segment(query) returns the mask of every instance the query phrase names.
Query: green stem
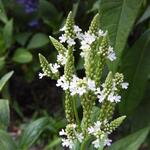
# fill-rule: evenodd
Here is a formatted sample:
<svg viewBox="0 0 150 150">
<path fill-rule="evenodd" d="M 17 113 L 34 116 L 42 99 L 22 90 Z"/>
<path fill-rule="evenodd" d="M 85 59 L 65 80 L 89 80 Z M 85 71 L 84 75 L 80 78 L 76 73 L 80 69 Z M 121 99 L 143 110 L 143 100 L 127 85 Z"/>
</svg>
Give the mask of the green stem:
<svg viewBox="0 0 150 150">
<path fill-rule="evenodd" d="M 76 121 L 79 126 L 80 124 L 80 122 L 77 109 L 77 103 L 76 99 L 77 101 L 76 96 L 74 96 L 73 101 L 73 108 L 75 116 Z"/>
<path fill-rule="evenodd" d="M 86 150 L 86 145 L 90 138 L 88 136 L 83 142 L 81 145 L 81 146 L 80 150 Z"/>
</svg>

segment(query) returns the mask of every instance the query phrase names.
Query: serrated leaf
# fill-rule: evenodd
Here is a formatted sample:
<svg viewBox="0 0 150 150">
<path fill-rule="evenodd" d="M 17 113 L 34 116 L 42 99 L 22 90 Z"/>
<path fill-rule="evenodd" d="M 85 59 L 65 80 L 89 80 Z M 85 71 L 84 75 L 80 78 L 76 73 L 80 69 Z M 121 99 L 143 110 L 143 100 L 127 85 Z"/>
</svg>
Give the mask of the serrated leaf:
<svg viewBox="0 0 150 150">
<path fill-rule="evenodd" d="M 125 77 L 125 81 L 129 82 L 129 88 L 125 91 L 124 92 L 122 97 L 122 101 L 120 104 L 120 111 L 124 114 L 131 114 L 139 104 L 141 101 L 143 97 L 146 86 L 147 80 L 148 82 L 148 77 L 150 69 L 150 50 L 149 52 L 150 46 L 150 30 L 147 30 L 135 43 L 132 48 L 125 51 L 124 56 L 122 60 L 121 73 L 122 71 Z"/>
<path fill-rule="evenodd" d="M 49 39 L 48 38 L 45 34 L 41 33 L 38 33 L 34 35 L 31 39 L 27 47 L 29 49 L 33 49 L 41 47 L 49 43 Z"/>
<path fill-rule="evenodd" d="M 101 0 L 100 3 L 100 11 L 101 17 L 100 21 L 101 25 L 104 29 L 104 30 L 108 30 L 109 35 L 112 45 L 113 46 L 115 51 L 116 51 L 117 59 L 114 63 L 110 63 L 110 68 L 114 71 L 116 71 L 117 68 L 122 54 L 122 50 L 124 49 L 125 45 L 126 42 L 135 20 L 138 12 L 143 1 L 144 0 Z"/>
<path fill-rule="evenodd" d="M 9 72 L 3 76 L 0 80 L 0 92 L 4 86 L 8 80 L 9 80 L 12 75 L 13 75 L 14 71 L 11 71 Z"/>
<path fill-rule="evenodd" d="M 106 150 L 138 150 L 141 145 L 144 141 L 148 134 L 150 130 L 150 127 L 149 127 L 142 129 L 122 139 L 112 144 L 113 145 L 109 148 L 106 148 Z"/>
<path fill-rule="evenodd" d="M 9 127 L 10 116 L 9 105 L 9 101 L 8 100 L 0 99 L 0 128 L 4 129 L 2 128 L 7 129 L 8 125 Z"/>
<path fill-rule="evenodd" d="M 6 48 L 9 48 L 11 46 L 12 42 L 13 28 L 13 20 L 12 19 L 8 21 L 7 21 L 4 27 L 3 32 L 3 36 Z"/>
<path fill-rule="evenodd" d="M 16 144 L 8 133 L 2 130 L 0 130 L 0 150 L 17 150 L 17 148 Z"/>
<path fill-rule="evenodd" d="M 36 141 L 39 137 L 41 133 L 42 133 L 49 123 L 49 121 L 47 117 L 42 117 L 44 118 L 41 118 L 37 120 L 32 122 L 27 126 L 19 139 L 19 149 L 22 150 L 28 150 Z"/>
<path fill-rule="evenodd" d="M 32 61 L 32 55 L 27 49 L 23 48 L 20 48 L 16 49 L 16 50 L 14 54 L 12 59 L 14 59 L 12 60 L 18 63 L 28 63 Z"/>
</svg>

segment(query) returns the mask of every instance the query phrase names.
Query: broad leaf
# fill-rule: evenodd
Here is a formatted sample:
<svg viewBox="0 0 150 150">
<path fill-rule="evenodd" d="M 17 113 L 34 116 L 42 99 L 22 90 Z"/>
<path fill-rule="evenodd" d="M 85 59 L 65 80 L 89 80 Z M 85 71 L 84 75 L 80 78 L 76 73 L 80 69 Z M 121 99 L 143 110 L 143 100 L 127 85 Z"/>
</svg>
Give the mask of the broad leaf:
<svg viewBox="0 0 150 150">
<path fill-rule="evenodd" d="M 101 21 L 101 27 L 104 27 L 104 30 L 108 30 L 109 36 L 110 36 L 110 40 L 115 51 L 116 51 L 117 59 L 115 62 L 110 64 L 110 68 L 114 71 L 117 69 L 120 59 L 122 53 L 122 49 L 123 51 L 127 39 L 130 31 L 135 20 L 140 7 L 143 1 L 144 0 L 101 0 L 100 5 L 100 10 L 101 18 L 100 23 Z"/>
<path fill-rule="evenodd" d="M 30 41 L 27 47 L 29 49 L 38 48 L 43 46 L 49 43 L 48 35 L 47 37 L 46 35 L 42 33 L 38 33 L 34 35 Z"/>
<path fill-rule="evenodd" d="M 23 133 L 19 139 L 19 146 L 20 150 L 28 150 L 35 142 L 39 137 L 41 133 L 42 133 L 49 123 L 49 122 L 48 118 L 44 117 L 30 123 L 25 129 Z"/>
<path fill-rule="evenodd" d="M 12 42 L 13 26 L 13 20 L 8 20 L 10 21 L 7 21 L 4 27 L 3 32 L 3 36 L 6 48 L 9 48 L 11 46 Z"/>
<path fill-rule="evenodd" d="M 10 118 L 9 104 L 8 100 L 0 99 L 0 128 L 8 129 L 7 128 L 9 124 Z"/>
<path fill-rule="evenodd" d="M 18 48 L 15 52 L 12 59 L 14 59 L 12 60 L 18 63 L 28 63 L 32 61 L 32 54 L 26 49 L 22 48 Z"/>
<path fill-rule="evenodd" d="M 8 19 L 6 13 L 5 8 L 4 10 L 4 6 L 2 0 L 0 0 L 0 20 L 4 23 L 6 23 Z"/>
<path fill-rule="evenodd" d="M 149 127 L 142 129 L 122 139 L 118 141 L 113 144 L 112 145 L 110 148 L 106 148 L 106 150 L 138 150 L 139 148 L 146 138 L 150 130 L 150 127 Z"/>
<path fill-rule="evenodd" d="M 134 110 L 138 105 L 142 99 L 143 97 L 150 70 L 150 30 L 149 30 L 143 34 L 135 43 L 131 49 L 126 50 L 124 56 L 122 60 L 121 72 L 123 72 L 125 77 L 125 79 L 128 83 L 129 81 L 129 88 L 123 94 L 122 101 L 120 104 L 120 109 L 122 113 L 129 114 L 133 112 Z"/>
<path fill-rule="evenodd" d="M 11 137 L 8 133 L 2 130 L 0 130 L 0 150 L 17 150 L 16 144 L 15 143 Z"/>
<path fill-rule="evenodd" d="M 6 83 L 10 78 L 14 72 L 15 71 L 11 71 L 9 72 L 3 76 L 0 80 L 0 92 Z"/>
</svg>

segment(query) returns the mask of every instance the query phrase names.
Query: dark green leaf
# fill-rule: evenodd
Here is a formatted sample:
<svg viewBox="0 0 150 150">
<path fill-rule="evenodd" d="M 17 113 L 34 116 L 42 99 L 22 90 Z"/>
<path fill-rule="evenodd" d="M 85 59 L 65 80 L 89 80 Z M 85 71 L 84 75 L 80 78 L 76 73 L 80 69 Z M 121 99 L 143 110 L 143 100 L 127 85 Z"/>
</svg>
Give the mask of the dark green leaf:
<svg viewBox="0 0 150 150">
<path fill-rule="evenodd" d="M 150 127 L 148 127 L 143 129 L 142 129 L 122 139 L 118 141 L 113 144 L 112 145 L 110 148 L 106 148 L 106 150 L 138 150 L 141 145 L 144 141 L 148 134 L 150 130 Z"/>
<path fill-rule="evenodd" d="M 3 36 L 6 48 L 9 48 L 11 46 L 12 42 L 13 26 L 13 20 L 12 19 L 7 22 L 6 23 L 3 30 Z"/>
<path fill-rule="evenodd" d="M 110 64 L 110 68 L 115 71 L 117 69 L 120 58 L 122 54 L 122 50 L 123 50 L 127 39 L 130 31 L 135 20 L 140 7 L 143 1 L 144 0 L 101 0 L 100 7 L 101 21 L 100 19 L 101 24 L 101 28 L 102 26 L 105 30 L 109 30 L 108 31 L 112 45 L 113 46 L 115 51 L 116 51 L 117 59 L 115 62 Z"/>
<path fill-rule="evenodd" d="M 0 150 L 17 150 L 16 144 L 15 143 L 11 137 L 8 133 L 2 130 L 0 130 Z"/>
<path fill-rule="evenodd" d="M 120 109 L 122 113 L 128 114 L 132 113 L 136 107 L 137 107 L 141 100 L 142 100 L 146 85 L 148 79 L 148 75 L 150 71 L 150 30 L 149 30 L 143 34 L 135 43 L 132 48 L 125 51 L 125 54 L 122 60 L 122 64 L 121 71 L 122 72 L 124 73 L 125 79 L 128 83 L 129 81 L 129 88 L 123 94 L 122 101 L 120 104 Z"/>
<path fill-rule="evenodd" d="M 45 118 L 41 118 L 33 122 L 32 122 L 27 126 L 19 139 L 19 146 L 20 150 L 28 150 L 35 142 L 39 137 L 41 133 L 42 133 L 49 123 L 49 122 L 48 118 L 44 117 Z"/>
<path fill-rule="evenodd" d="M 10 71 L 10 72 L 4 75 L 0 80 L 0 92 L 6 83 L 10 78 L 14 72 L 15 71 Z"/>
<path fill-rule="evenodd" d="M 3 127 L 1 128 L 7 129 L 7 128 L 9 125 L 10 116 L 9 105 L 9 101 L 8 100 L 0 99 L 0 128 Z"/>
<path fill-rule="evenodd" d="M 12 59 L 14 59 L 12 60 L 18 63 L 28 63 L 32 61 L 32 54 L 26 49 L 22 48 L 18 48 L 15 52 Z"/>
<path fill-rule="evenodd" d="M 34 35 L 30 41 L 27 47 L 29 49 L 38 48 L 44 46 L 44 45 L 48 44 L 49 40 L 48 36 L 46 36 L 46 35 L 42 33 L 38 33 Z"/>
</svg>

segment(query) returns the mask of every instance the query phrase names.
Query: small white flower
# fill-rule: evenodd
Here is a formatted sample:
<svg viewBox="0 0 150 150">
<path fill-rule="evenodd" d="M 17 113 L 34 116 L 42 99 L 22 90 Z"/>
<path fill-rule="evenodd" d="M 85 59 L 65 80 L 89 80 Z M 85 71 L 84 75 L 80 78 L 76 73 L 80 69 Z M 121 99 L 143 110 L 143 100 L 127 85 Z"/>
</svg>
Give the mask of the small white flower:
<svg viewBox="0 0 150 150">
<path fill-rule="evenodd" d="M 106 140 L 105 138 L 104 145 L 107 146 L 111 146 L 112 140 L 107 138 Z"/>
<path fill-rule="evenodd" d="M 85 92 L 86 94 L 86 90 L 85 87 L 81 86 L 83 87 L 78 87 L 78 90 L 77 91 L 80 96 L 82 96 Z"/>
<path fill-rule="evenodd" d="M 65 147 L 69 147 L 71 150 L 73 148 L 74 144 L 72 140 L 70 139 L 62 139 L 62 146 Z"/>
<path fill-rule="evenodd" d="M 96 86 L 94 81 L 90 79 L 88 79 L 87 83 L 88 87 L 91 91 L 95 91 L 96 90 Z"/>
<path fill-rule="evenodd" d="M 127 89 L 129 85 L 129 83 L 125 82 L 124 82 L 121 84 L 122 88 L 123 89 Z"/>
<path fill-rule="evenodd" d="M 95 92 L 96 96 L 97 94 L 101 94 L 103 92 L 99 89 L 101 88 L 99 87 L 97 88 L 96 88 Z"/>
<path fill-rule="evenodd" d="M 67 38 L 65 35 L 66 34 L 62 34 L 59 38 L 60 42 L 62 43 L 66 42 Z"/>
<path fill-rule="evenodd" d="M 59 133 L 60 136 L 67 135 L 67 134 L 64 130 L 63 128 Z"/>
<path fill-rule="evenodd" d="M 74 39 L 71 39 L 71 38 L 67 40 L 68 45 L 71 46 L 75 45 L 75 43 Z"/>
<path fill-rule="evenodd" d="M 65 65 L 66 63 L 66 59 L 67 61 L 66 57 L 61 54 L 60 54 L 58 55 L 57 56 L 57 63 L 58 61 L 61 65 Z"/>
<path fill-rule="evenodd" d="M 104 32 L 104 31 L 100 29 L 98 32 L 98 35 L 103 37 L 107 35 L 107 31 Z"/>
<path fill-rule="evenodd" d="M 85 56 L 85 52 L 82 51 L 80 54 L 80 55 L 83 59 Z"/>
<path fill-rule="evenodd" d="M 108 97 L 108 100 L 111 102 L 120 102 L 121 98 L 121 96 L 119 95 L 114 95 L 114 93 L 110 93 Z"/>
<path fill-rule="evenodd" d="M 98 139 L 95 140 L 91 143 L 93 144 L 95 148 L 99 148 L 100 146 L 100 140 Z"/>
<path fill-rule="evenodd" d="M 102 122 L 98 121 L 94 123 L 94 127 L 96 132 L 100 130 L 101 124 L 101 123 Z"/>
<path fill-rule="evenodd" d="M 80 143 L 82 143 L 82 142 L 84 138 L 82 133 L 77 133 L 76 136 Z"/>
<path fill-rule="evenodd" d="M 116 55 L 112 47 L 110 45 L 108 49 L 108 54 L 107 58 L 111 61 L 114 61 L 116 59 Z"/>
<path fill-rule="evenodd" d="M 95 131 L 94 126 L 93 128 L 92 126 L 88 128 L 88 132 L 89 134 L 93 134 Z"/>
<path fill-rule="evenodd" d="M 81 28 L 78 27 L 80 26 L 74 25 L 74 29 L 75 33 L 78 33 L 82 31 Z"/>
<path fill-rule="evenodd" d="M 60 68 L 60 64 L 59 66 L 56 62 L 55 64 L 50 64 L 50 67 L 53 74 L 54 72 L 54 74 L 58 72 L 58 68 Z"/>
<path fill-rule="evenodd" d="M 97 95 L 97 97 L 99 101 L 99 103 L 102 103 L 104 101 L 105 97 L 105 95 L 101 94 L 99 95 Z"/>
<path fill-rule="evenodd" d="M 56 86 L 59 87 L 59 86 L 64 90 L 70 89 L 69 88 L 69 82 L 65 80 L 65 76 L 64 75 L 60 77 L 61 78 L 57 80 L 57 82 Z"/>
<path fill-rule="evenodd" d="M 40 72 L 39 75 L 39 79 L 42 79 L 45 75 L 45 74 Z"/>
</svg>

